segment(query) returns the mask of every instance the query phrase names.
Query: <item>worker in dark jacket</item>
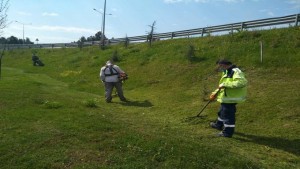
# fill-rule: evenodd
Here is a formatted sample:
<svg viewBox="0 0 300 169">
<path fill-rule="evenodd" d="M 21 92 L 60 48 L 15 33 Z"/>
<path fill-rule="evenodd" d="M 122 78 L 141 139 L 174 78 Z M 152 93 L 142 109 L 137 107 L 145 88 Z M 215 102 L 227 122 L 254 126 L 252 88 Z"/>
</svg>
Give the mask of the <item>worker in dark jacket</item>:
<svg viewBox="0 0 300 169">
<path fill-rule="evenodd" d="M 37 54 L 33 54 L 32 56 L 33 66 L 44 66 L 44 63 L 40 60 L 38 56 L 35 55 Z"/>
<path fill-rule="evenodd" d="M 229 61 L 224 59 L 217 61 L 218 69 L 222 72 L 222 76 L 219 82 L 218 89 L 213 92 L 210 96 L 210 100 L 216 100 L 222 104 L 218 113 L 218 119 L 210 124 L 211 127 L 222 131 L 216 136 L 227 137 L 231 137 L 234 133 L 235 126 L 235 122 L 236 104 L 244 102 L 246 99 L 246 91 L 247 81 L 245 77 L 243 72 Z"/>
</svg>

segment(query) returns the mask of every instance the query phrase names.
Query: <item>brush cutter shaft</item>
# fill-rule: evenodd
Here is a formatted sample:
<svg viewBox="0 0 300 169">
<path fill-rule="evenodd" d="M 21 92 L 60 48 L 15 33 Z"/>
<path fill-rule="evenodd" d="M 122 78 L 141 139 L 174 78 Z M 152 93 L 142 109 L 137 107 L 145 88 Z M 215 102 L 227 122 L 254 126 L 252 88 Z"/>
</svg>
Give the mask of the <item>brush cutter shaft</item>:
<svg viewBox="0 0 300 169">
<path fill-rule="evenodd" d="M 200 115 L 204 110 L 211 102 L 211 101 L 210 99 L 207 103 L 198 114 L 196 117 L 199 117 Z"/>
<path fill-rule="evenodd" d="M 199 117 L 200 115 L 204 110 L 213 100 L 209 99 L 209 101 L 207 103 L 198 114 L 196 117 Z M 220 87 L 214 95 L 217 96 L 221 89 Z"/>
</svg>

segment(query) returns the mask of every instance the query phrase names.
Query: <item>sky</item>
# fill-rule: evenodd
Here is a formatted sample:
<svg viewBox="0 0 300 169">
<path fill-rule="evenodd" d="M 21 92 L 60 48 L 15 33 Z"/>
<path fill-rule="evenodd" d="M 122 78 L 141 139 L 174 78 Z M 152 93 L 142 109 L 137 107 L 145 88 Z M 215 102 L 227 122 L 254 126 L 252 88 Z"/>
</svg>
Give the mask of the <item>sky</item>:
<svg viewBox="0 0 300 169">
<path fill-rule="evenodd" d="M 155 21 L 155 26 L 154 33 L 162 33 L 192 29 L 246 21 L 291 15 L 300 13 L 300 0 L 106 0 L 105 32 L 106 38 L 120 38 L 145 35 L 151 30 L 150 26 Z M 2 37 L 6 37 L 14 36 L 23 40 L 23 29 L 24 31 L 24 38 L 28 37 L 33 43 L 68 43 L 78 41 L 82 36 L 86 37 L 93 36 L 102 29 L 102 19 L 104 8 L 104 0 L 9 0 L 9 8 L 7 12 L 8 26 L 3 30 Z"/>
</svg>

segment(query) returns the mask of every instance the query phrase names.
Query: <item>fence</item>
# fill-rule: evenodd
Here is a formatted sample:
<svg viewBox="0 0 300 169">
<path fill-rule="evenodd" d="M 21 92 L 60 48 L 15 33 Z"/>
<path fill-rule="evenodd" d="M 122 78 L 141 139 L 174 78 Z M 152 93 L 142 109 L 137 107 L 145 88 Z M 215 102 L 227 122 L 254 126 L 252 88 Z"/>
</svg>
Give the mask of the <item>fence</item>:
<svg viewBox="0 0 300 169">
<path fill-rule="evenodd" d="M 277 17 L 264 19 L 248 21 L 228 24 L 192 29 L 172 32 L 152 34 L 154 39 L 172 39 L 177 37 L 179 38 L 193 36 L 203 36 L 206 34 L 219 33 L 228 31 L 232 33 L 237 30 L 241 31 L 246 29 L 261 28 L 271 26 L 276 26 L 280 25 L 287 26 L 298 26 L 298 22 L 300 22 L 300 14 L 290 15 L 281 17 Z M 10 44 L 5 47 L 9 50 L 11 49 L 22 48 L 50 48 L 73 47 L 78 47 L 78 43 L 57 43 L 53 44 Z M 106 44 L 113 44 L 125 42 L 143 42 L 148 40 L 148 35 L 141 35 L 143 36 L 138 36 L 119 38 L 108 39 Z M 100 41 L 94 41 L 92 42 L 86 42 L 82 45 L 86 46 L 95 45 L 99 45 Z M 3 49 L 3 45 L 0 45 L 0 49 Z"/>
<path fill-rule="evenodd" d="M 296 15 L 291 15 L 280 17 L 263 19 L 236 23 L 221 25 L 202 28 L 193 29 L 180 31 L 155 34 L 152 36 L 157 39 L 165 39 L 177 37 L 186 37 L 194 35 L 197 35 L 204 36 L 204 34 L 209 34 L 213 33 L 220 32 L 230 31 L 231 33 L 236 30 L 240 30 L 241 31 L 245 29 L 258 28 L 269 26 L 286 25 L 291 25 L 298 26 L 298 22 L 300 22 L 300 14 L 294 14 Z M 148 37 L 147 35 L 143 36 L 128 37 L 129 42 L 136 41 L 146 41 Z M 116 39 L 110 39 L 111 43 L 115 43 L 124 42 L 126 41 L 126 38 L 118 38 Z"/>
</svg>

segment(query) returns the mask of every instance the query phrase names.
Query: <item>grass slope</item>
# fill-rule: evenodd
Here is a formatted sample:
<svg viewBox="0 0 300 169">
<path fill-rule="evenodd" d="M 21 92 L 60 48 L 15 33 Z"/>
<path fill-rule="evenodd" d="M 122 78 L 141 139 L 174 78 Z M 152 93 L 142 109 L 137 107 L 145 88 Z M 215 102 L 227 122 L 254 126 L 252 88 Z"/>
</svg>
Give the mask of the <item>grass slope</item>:
<svg viewBox="0 0 300 169">
<path fill-rule="evenodd" d="M 17 50 L 6 52 L 2 62 L 2 74 L 0 82 L 0 168 L 131 168 L 300 168 L 299 112 L 300 94 L 299 86 L 300 82 L 300 32 L 298 28 L 277 29 L 266 31 L 243 32 L 224 36 L 169 40 L 155 42 L 150 49 L 147 44 L 131 44 L 127 49 L 122 45 L 112 46 L 103 51 L 95 47 L 86 47 L 81 50 L 65 48 L 61 49 Z M 209 93 L 217 86 L 219 74 L 214 71 L 215 61 L 221 57 L 226 57 L 238 65 L 246 74 L 249 84 L 248 100 L 243 104 L 238 105 L 236 133 L 232 139 L 215 138 L 216 131 L 208 127 L 209 122 L 215 120 L 219 105 L 213 102 L 203 113 L 201 118 L 186 121 L 186 117 L 193 116 L 206 104 Z M 132 102 L 122 103 L 116 97 L 111 104 L 105 103 L 103 87 L 98 76 L 100 67 L 113 56 L 117 52 L 118 65 L 129 74 L 129 79 L 124 85 L 124 94 Z M 46 65 L 45 67 L 34 67 L 31 63 L 31 54 L 35 50 Z M 264 43 L 264 63 L 260 63 L 260 42 Z M 194 57 L 188 57 L 190 46 L 194 47 Z"/>
</svg>

